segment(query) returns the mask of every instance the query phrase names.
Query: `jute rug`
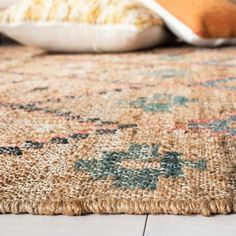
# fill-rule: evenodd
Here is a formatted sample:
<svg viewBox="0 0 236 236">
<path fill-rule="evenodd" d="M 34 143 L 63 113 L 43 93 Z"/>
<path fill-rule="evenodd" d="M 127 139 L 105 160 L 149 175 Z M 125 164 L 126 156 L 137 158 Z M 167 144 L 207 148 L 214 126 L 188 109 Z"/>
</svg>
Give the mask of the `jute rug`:
<svg viewBox="0 0 236 236">
<path fill-rule="evenodd" d="M 185 48 L 178 47 L 126 54 L 108 55 L 73 55 L 47 54 L 42 51 L 23 47 L 0 47 L 0 54 L 0 213 L 60 214 L 75 215 L 91 213 L 121 213 L 140 214 L 149 213 L 188 214 L 224 214 L 236 212 L 236 48 L 207 49 Z"/>
</svg>

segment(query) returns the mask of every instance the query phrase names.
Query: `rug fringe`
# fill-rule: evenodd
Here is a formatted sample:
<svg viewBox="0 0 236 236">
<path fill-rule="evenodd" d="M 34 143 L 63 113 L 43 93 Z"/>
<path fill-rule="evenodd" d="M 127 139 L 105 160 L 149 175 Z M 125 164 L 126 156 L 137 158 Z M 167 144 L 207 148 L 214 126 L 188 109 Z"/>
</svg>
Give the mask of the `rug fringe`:
<svg viewBox="0 0 236 236">
<path fill-rule="evenodd" d="M 172 200 L 144 201 L 116 200 L 118 199 L 104 200 L 93 199 L 95 200 L 83 201 L 57 201 L 59 202 L 51 201 L 44 201 L 40 203 L 34 202 L 12 201 L 0 203 L 0 213 L 4 214 L 11 213 L 18 214 L 27 213 L 37 215 L 80 215 L 96 213 L 97 214 L 120 214 L 124 213 L 129 214 L 163 214 L 186 215 L 199 214 L 205 216 L 209 216 L 215 214 L 225 214 L 236 213 L 236 200 L 228 199 L 206 200 L 193 201 L 185 200 Z"/>
</svg>

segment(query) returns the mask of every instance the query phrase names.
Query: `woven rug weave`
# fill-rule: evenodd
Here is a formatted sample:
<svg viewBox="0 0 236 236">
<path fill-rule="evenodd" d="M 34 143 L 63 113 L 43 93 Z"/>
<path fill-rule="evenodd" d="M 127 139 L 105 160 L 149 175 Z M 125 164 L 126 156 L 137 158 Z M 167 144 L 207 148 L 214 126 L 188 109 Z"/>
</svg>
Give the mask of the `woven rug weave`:
<svg viewBox="0 0 236 236">
<path fill-rule="evenodd" d="M 188 47 L 163 48 L 150 51 L 124 54 L 80 55 L 47 54 L 40 50 L 22 47 L 0 47 L 0 56 L 0 213 L 17 213 L 78 215 L 92 213 L 117 213 L 140 214 L 152 213 L 177 214 L 224 214 L 236 212 L 236 48 L 206 49 L 199 49 Z"/>
</svg>

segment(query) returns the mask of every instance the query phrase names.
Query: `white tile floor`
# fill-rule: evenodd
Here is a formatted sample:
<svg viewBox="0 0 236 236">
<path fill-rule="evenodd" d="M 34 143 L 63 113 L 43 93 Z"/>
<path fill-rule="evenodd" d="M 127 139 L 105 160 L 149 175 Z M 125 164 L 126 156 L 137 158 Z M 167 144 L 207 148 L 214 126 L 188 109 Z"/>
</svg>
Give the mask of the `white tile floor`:
<svg viewBox="0 0 236 236">
<path fill-rule="evenodd" d="M 146 228 L 145 232 L 145 236 L 187 236 L 232 236 L 236 235 L 236 215 L 230 215 L 228 216 L 221 216 L 209 217 L 195 216 L 189 217 L 191 216 L 149 216 L 148 219 Z"/>
<path fill-rule="evenodd" d="M 22 215 L 18 216 L 10 215 L 2 215 L 0 218 L 0 235 L 3 236 L 76 236 L 74 235 L 83 236 L 138 236 L 142 236 L 143 231 L 145 223 L 146 216 L 131 216 L 123 215 L 111 216 L 107 215 L 101 216 L 93 215 L 76 217 L 56 216 L 52 217 L 42 216 L 38 216 Z"/>
<path fill-rule="evenodd" d="M 100 216 L 94 215 L 76 217 L 56 216 L 52 217 L 42 216 L 20 215 L 19 216 L 11 215 L 0 215 L 0 235 L 3 236 L 73 236 L 77 235 L 82 236 L 158 236 L 197 236 L 201 235 L 208 236 L 234 236 L 236 231 L 236 215 L 210 217 L 192 216 L 149 216 L 107 215 Z"/>
</svg>

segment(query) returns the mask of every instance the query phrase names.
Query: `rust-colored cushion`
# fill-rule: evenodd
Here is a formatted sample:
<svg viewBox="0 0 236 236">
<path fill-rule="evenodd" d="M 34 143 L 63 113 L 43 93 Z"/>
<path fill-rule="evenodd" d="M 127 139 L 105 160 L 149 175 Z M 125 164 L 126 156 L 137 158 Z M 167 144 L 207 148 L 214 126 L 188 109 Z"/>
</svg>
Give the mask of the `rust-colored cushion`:
<svg viewBox="0 0 236 236">
<path fill-rule="evenodd" d="M 227 0 L 154 0 L 167 10 L 178 19 L 183 22 L 186 26 L 190 27 L 194 33 L 203 38 L 223 38 L 236 37 L 236 5 L 235 1 Z"/>
</svg>

